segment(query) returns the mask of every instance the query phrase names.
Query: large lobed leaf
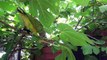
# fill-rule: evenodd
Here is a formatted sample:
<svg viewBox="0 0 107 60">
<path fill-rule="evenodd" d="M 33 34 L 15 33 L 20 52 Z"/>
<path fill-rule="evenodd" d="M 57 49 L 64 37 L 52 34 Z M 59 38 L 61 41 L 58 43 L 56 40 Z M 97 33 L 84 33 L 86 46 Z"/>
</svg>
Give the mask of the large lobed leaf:
<svg viewBox="0 0 107 60">
<path fill-rule="evenodd" d="M 72 45 L 77 46 L 84 46 L 89 44 L 87 43 L 91 44 L 94 44 L 94 42 L 88 38 L 85 34 L 74 31 L 71 27 L 66 24 L 60 24 L 59 23 L 58 28 L 60 31 L 60 36 L 61 40 L 65 41 L 66 42 L 70 42 Z"/>
<path fill-rule="evenodd" d="M 69 50 L 69 48 L 65 46 L 61 46 L 62 53 L 54 59 L 57 60 L 66 60 L 67 57 L 67 60 L 76 60 L 75 56 L 74 55 L 71 50 L 70 48 Z"/>
<path fill-rule="evenodd" d="M 31 0 L 30 3 L 30 11 L 33 16 L 37 16 L 42 24 L 46 27 L 49 27 L 53 22 L 55 20 L 55 16 L 53 16 L 59 14 L 59 4 L 60 0 Z"/>
<path fill-rule="evenodd" d="M 97 55 L 98 53 L 99 55 L 100 51 L 99 47 L 95 46 L 87 45 L 82 47 L 83 53 L 84 55 L 88 55 L 93 53 Z"/>
</svg>

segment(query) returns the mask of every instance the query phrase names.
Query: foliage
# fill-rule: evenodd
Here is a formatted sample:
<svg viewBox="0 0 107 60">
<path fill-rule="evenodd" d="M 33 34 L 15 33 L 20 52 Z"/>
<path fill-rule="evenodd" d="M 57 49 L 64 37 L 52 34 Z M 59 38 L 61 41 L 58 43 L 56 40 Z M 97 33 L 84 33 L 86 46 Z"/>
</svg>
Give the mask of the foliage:
<svg viewBox="0 0 107 60">
<path fill-rule="evenodd" d="M 81 45 L 83 52 L 84 55 L 88 55 L 93 53 L 97 55 L 98 54 L 100 53 L 100 47 L 101 49 L 102 51 L 106 51 L 107 53 L 107 48 L 102 48 L 106 46 L 104 46 L 105 43 L 98 42 L 99 40 L 95 38 L 92 37 L 90 33 L 95 33 L 96 35 L 96 36 L 100 34 L 95 32 L 97 29 L 102 30 L 103 30 L 107 29 L 107 20 L 106 22 L 107 16 L 106 18 L 107 12 L 107 4 L 106 6 L 107 1 L 105 0 L 49 0 L 26 0 L 1 0 L 0 3 L 0 47 L 3 48 L 6 53 L 1 59 L 3 60 L 7 60 L 8 59 L 13 55 L 16 50 L 20 53 L 20 51 L 26 52 L 29 53 L 27 56 L 31 53 L 30 49 L 36 49 L 34 48 L 41 49 L 46 44 L 54 46 L 57 50 L 62 50 L 62 52 L 58 57 L 57 55 L 56 60 L 66 60 L 66 56 L 68 59 L 69 60 L 76 60 L 75 56 L 74 56 L 72 51 L 76 51 L 79 45 L 80 47 Z M 37 31 L 38 34 L 35 35 L 33 29 L 37 29 L 38 30 L 43 28 L 45 31 L 43 34 L 45 33 L 46 36 L 45 37 L 41 37 L 39 33 L 41 32 Z M 28 15 L 25 17 L 20 16 L 20 15 L 17 10 L 17 8 L 21 8 L 23 10 L 20 12 L 24 12 L 26 13 L 22 15 Z M 28 20 L 27 22 L 23 22 L 23 17 L 24 19 L 28 18 Z M 29 23 L 31 24 L 25 25 L 30 21 L 33 21 Z M 106 36 L 104 36 L 101 41 L 105 42 L 103 38 Z M 50 42 L 51 39 L 52 41 L 53 39 L 54 43 Z M 34 20 L 36 20 L 39 22 L 34 22 Z M 24 51 L 19 49 L 25 49 L 25 51 Z M 37 27 L 30 27 L 32 26 L 36 25 L 35 26 Z M 42 25 L 43 27 L 39 26 Z M 27 59 L 28 57 L 24 58 Z M 91 56 L 90 56 L 88 57 L 93 57 Z M 38 53 L 40 53 L 39 51 Z M 18 57 L 20 57 L 19 55 Z M 89 39 L 90 38 L 92 39 Z M 97 45 L 98 43 L 98 46 Z M 100 46 L 99 45 L 102 45 Z"/>
</svg>

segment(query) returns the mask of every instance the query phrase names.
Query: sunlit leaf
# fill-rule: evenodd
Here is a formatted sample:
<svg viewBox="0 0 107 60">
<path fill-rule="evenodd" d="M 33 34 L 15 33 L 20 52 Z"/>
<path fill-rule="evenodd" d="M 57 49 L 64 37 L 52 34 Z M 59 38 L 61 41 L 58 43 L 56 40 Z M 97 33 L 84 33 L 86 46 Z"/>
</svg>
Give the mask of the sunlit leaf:
<svg viewBox="0 0 107 60">
<path fill-rule="evenodd" d="M 59 24 L 58 24 L 57 28 L 58 26 L 58 30 L 63 31 L 65 31 L 74 30 L 71 28 L 72 27 L 66 24 L 61 23 Z"/>
<path fill-rule="evenodd" d="M 107 0 L 97 0 L 100 2 L 107 3 Z"/>
<path fill-rule="evenodd" d="M 45 27 L 49 27 L 53 22 L 55 19 L 55 15 L 58 15 L 59 13 L 59 1 L 61 0 L 49 0 L 51 1 L 47 0 L 31 0 L 30 3 L 30 12 L 31 12 L 33 16 L 37 16 L 40 20 L 40 21 Z"/>
<path fill-rule="evenodd" d="M 107 11 L 107 5 L 103 5 L 99 7 L 100 11 L 100 12 L 104 13 L 103 12 Z"/>
<path fill-rule="evenodd" d="M 16 7 L 13 2 L 7 1 L 0 1 L 0 8 L 8 11 L 13 11 L 17 8 Z M 10 9 L 10 7 L 11 7 L 11 8 Z"/>
<path fill-rule="evenodd" d="M 72 29 L 70 26 L 67 26 L 66 24 L 60 24 L 58 25 L 58 28 L 59 29 L 61 34 L 60 34 L 60 37 L 63 41 L 69 42 L 75 46 L 84 46 L 84 45 L 87 45 L 88 43 L 93 44 L 93 41 L 88 38 L 85 34 L 82 33 L 79 33 Z M 89 42 L 87 43 L 87 42 Z"/>
<path fill-rule="evenodd" d="M 72 0 L 75 2 L 80 5 L 85 6 L 87 6 L 90 0 Z"/>
<path fill-rule="evenodd" d="M 0 10 L 0 15 L 1 17 L 4 13 L 4 12 L 1 8 Z"/>
</svg>

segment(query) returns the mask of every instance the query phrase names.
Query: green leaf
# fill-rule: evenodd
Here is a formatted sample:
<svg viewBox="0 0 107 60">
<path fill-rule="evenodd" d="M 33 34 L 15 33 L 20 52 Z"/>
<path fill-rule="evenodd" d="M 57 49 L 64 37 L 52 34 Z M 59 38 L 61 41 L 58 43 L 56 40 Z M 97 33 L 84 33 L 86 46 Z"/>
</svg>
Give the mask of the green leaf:
<svg viewBox="0 0 107 60">
<path fill-rule="evenodd" d="M 3 55 L 2 58 L 4 60 L 8 60 L 8 57 L 12 50 L 13 44 L 14 43 L 10 42 L 9 43 L 5 45 L 6 49 L 5 53 L 6 52 L 7 53 Z"/>
<path fill-rule="evenodd" d="M 24 2 L 28 2 L 28 0 L 19 0 L 17 1 Z"/>
<path fill-rule="evenodd" d="M 64 42 L 66 46 L 75 51 L 76 51 L 78 50 L 77 46 L 73 46 L 72 44 L 68 43 L 66 43 Z"/>
<path fill-rule="evenodd" d="M 101 51 L 103 52 L 106 51 L 106 47 L 101 47 Z"/>
<path fill-rule="evenodd" d="M 105 41 L 101 40 L 97 40 L 99 41 L 95 41 L 95 43 L 101 45 L 105 44 Z"/>
<path fill-rule="evenodd" d="M 15 24 L 18 28 L 20 28 L 24 27 L 23 21 L 20 16 L 19 14 L 16 14 L 14 18 Z"/>
<path fill-rule="evenodd" d="M 57 28 L 59 29 L 57 30 L 63 31 L 72 30 L 71 26 L 70 26 L 66 24 L 61 23 L 59 24 L 58 24 Z"/>
<path fill-rule="evenodd" d="M 104 13 L 103 12 L 107 11 L 107 5 L 103 5 L 99 7 L 100 11 L 100 12 Z"/>
<path fill-rule="evenodd" d="M 4 13 L 4 12 L 1 8 L 0 10 L 0 15 L 1 17 Z"/>
<path fill-rule="evenodd" d="M 99 47 L 93 46 L 93 53 L 97 55 L 99 52 L 100 52 Z"/>
<path fill-rule="evenodd" d="M 55 20 L 55 16 L 59 14 L 59 1 L 61 0 L 31 0 L 30 3 L 30 11 L 33 16 L 38 16 L 38 17 L 40 21 L 45 27 L 49 27 L 53 22 Z"/>
<path fill-rule="evenodd" d="M 76 60 L 75 57 L 72 52 L 70 48 L 69 50 L 69 48 L 65 46 L 61 46 L 62 52 L 62 54 L 61 54 L 54 59 L 57 60 L 66 60 L 66 56 L 68 59 L 69 60 Z"/>
<path fill-rule="evenodd" d="M 72 45 L 77 46 L 83 46 L 87 45 L 87 42 L 91 44 L 94 44 L 93 41 L 88 38 L 85 34 L 77 32 L 74 30 L 69 26 L 66 25 L 68 24 L 60 24 L 59 23 L 58 28 L 60 31 L 60 35 L 59 35 L 61 39 L 65 42 L 70 42 Z"/>
<path fill-rule="evenodd" d="M 107 46 L 105 50 L 106 52 L 107 55 Z"/>
<path fill-rule="evenodd" d="M 55 24 L 52 24 L 49 28 L 45 28 L 45 31 L 50 34 L 54 31 L 56 30 L 56 28 Z"/>
<path fill-rule="evenodd" d="M 94 23 L 91 23 L 89 26 L 90 31 L 92 31 L 98 27 L 99 26 Z"/>
<path fill-rule="evenodd" d="M 67 48 L 69 47 L 63 46 L 61 47 L 67 51 L 67 56 L 68 54 L 67 58 L 68 56 L 68 60 L 76 60 L 75 57 L 72 52 L 71 49 Z"/>
<path fill-rule="evenodd" d="M 14 2 L 6 1 L 0 1 L 0 8 L 8 11 L 14 11 L 16 8 L 14 4 L 12 3 Z M 11 8 L 10 9 L 10 7 L 11 7 Z"/>
<path fill-rule="evenodd" d="M 85 55 L 92 54 L 92 52 L 97 55 L 100 51 L 99 47 L 95 46 L 87 45 L 82 47 L 83 53 Z"/>
<path fill-rule="evenodd" d="M 55 58 L 55 60 L 66 60 L 66 53 L 68 52 L 64 51 L 66 52 L 63 51 L 62 53 Z"/>
<path fill-rule="evenodd" d="M 82 48 L 84 56 L 85 55 L 92 54 L 92 49 L 93 47 L 89 45 L 84 46 Z"/>
<path fill-rule="evenodd" d="M 80 5 L 85 6 L 87 6 L 90 0 L 72 0 L 75 2 Z"/>
<path fill-rule="evenodd" d="M 97 0 L 100 2 L 107 3 L 107 0 Z"/>
<path fill-rule="evenodd" d="M 75 35 L 77 35 L 77 34 L 71 31 L 65 31 L 61 33 L 60 36 L 61 39 L 67 42 L 70 42 L 72 45 L 77 46 L 83 46 L 87 44 L 84 40 L 81 40 L 81 37 Z"/>
</svg>

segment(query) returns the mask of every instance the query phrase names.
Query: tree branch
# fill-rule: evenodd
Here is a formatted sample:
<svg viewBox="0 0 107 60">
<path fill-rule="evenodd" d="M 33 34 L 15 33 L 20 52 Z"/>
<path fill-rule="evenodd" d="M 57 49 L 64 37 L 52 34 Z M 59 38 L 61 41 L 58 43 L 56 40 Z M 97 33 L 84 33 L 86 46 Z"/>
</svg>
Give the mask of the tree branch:
<svg viewBox="0 0 107 60">
<path fill-rule="evenodd" d="M 11 26 L 5 22 L 1 20 L 0 19 L 0 23 L 4 24 L 4 25 L 8 26 L 13 29 L 16 30 L 16 28 L 12 26 Z"/>
<path fill-rule="evenodd" d="M 94 40 L 98 41 L 98 39 L 96 39 L 96 38 L 91 36 L 87 34 L 86 34 L 88 37 Z"/>
<path fill-rule="evenodd" d="M 75 27 L 76 30 L 78 26 L 82 20 L 83 16 L 82 16 Z"/>
<path fill-rule="evenodd" d="M 92 21 L 83 26 L 76 31 L 78 31 L 87 26 L 91 24 L 91 22 L 92 24 L 94 20 L 92 20 Z"/>
</svg>

